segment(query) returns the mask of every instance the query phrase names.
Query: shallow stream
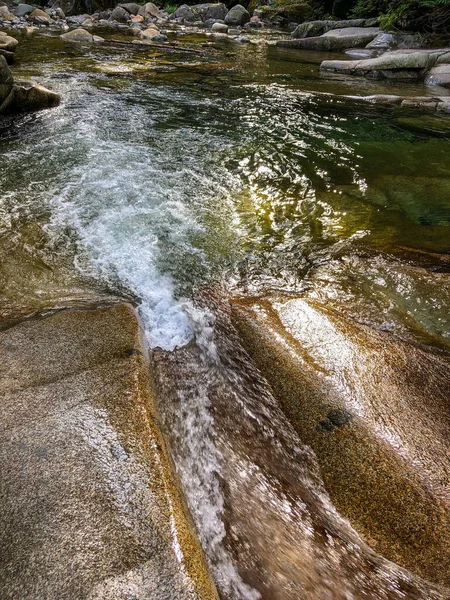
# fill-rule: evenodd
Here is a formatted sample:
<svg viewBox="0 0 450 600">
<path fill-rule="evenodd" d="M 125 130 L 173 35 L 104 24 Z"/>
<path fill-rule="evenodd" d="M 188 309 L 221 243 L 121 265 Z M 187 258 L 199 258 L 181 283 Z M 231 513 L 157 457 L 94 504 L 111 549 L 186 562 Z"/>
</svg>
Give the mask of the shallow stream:
<svg viewBox="0 0 450 600">
<path fill-rule="evenodd" d="M 110 35 L 104 46 L 67 46 L 51 33 L 21 40 L 14 77 L 30 77 L 62 93 L 63 103 L 56 109 L 0 121 L 0 313 L 5 323 L 40 311 L 119 296 L 137 304 L 153 358 L 161 414 L 183 490 L 221 596 L 227 599 L 375 599 L 450 598 L 450 558 L 446 549 L 449 504 L 448 431 L 450 320 L 450 125 L 446 119 L 394 108 L 376 107 L 344 96 L 393 92 L 380 82 L 321 77 L 318 67 L 321 56 L 259 44 L 242 46 L 193 35 L 177 36 L 173 50 L 134 45 L 129 38 Z M 400 460 L 412 491 L 396 493 L 403 500 L 431 506 L 429 515 L 412 516 L 419 524 L 379 526 L 386 516 L 372 511 L 373 497 L 352 495 L 350 475 L 344 493 L 327 469 L 347 446 L 335 448 L 334 458 L 326 457 L 327 436 L 340 434 L 306 429 L 301 417 L 317 419 L 301 406 L 290 412 L 287 395 L 320 396 L 325 418 L 332 398 L 351 412 L 341 431 L 355 421 L 366 449 L 383 454 L 383 461 Z M 276 373 L 295 378 L 278 354 L 277 343 L 309 381 L 287 392 Z M 421 85 L 396 85 L 403 95 L 422 93 Z M 389 500 L 380 492 L 379 504 L 389 514 Z M 405 512 L 401 502 L 392 512 Z M 271 351 L 261 355 L 264 343 Z M 353 478 L 362 478 L 356 466 Z"/>
</svg>

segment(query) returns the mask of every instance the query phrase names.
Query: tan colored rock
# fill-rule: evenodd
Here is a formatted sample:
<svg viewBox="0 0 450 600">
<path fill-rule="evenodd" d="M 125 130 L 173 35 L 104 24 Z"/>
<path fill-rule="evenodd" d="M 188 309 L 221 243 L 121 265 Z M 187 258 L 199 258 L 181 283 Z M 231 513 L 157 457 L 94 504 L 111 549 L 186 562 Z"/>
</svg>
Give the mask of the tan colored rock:
<svg viewBox="0 0 450 600">
<path fill-rule="evenodd" d="M 143 17 L 145 21 L 146 20 L 152 18 L 162 18 L 162 14 L 158 7 L 157 7 L 154 3 L 150 2 L 145 4 L 139 9 L 138 15 Z"/>
<path fill-rule="evenodd" d="M 60 38 L 66 41 L 70 42 L 85 43 L 89 43 L 94 41 L 92 36 L 89 32 L 82 28 L 78 28 L 68 32 L 64 34 L 60 35 Z"/>
<path fill-rule="evenodd" d="M 8 21 L 12 21 L 15 17 L 9 10 L 7 6 L 0 6 L 0 20 Z"/>
<path fill-rule="evenodd" d="M 160 35 L 160 31 L 155 27 L 157 26 L 152 26 L 147 29 L 143 31 L 140 32 L 139 37 L 140 37 L 145 40 L 149 40 L 156 36 Z"/>
<path fill-rule="evenodd" d="M 43 109 L 56 107 L 60 104 L 61 98 L 59 94 L 36 83 L 32 82 L 26 82 L 16 81 L 13 86 L 14 96 L 8 108 L 8 112 L 31 112 Z"/>
<path fill-rule="evenodd" d="M 203 556 L 184 507 L 160 430 L 149 379 L 149 365 L 136 314 L 129 305 L 118 305 L 88 310 L 68 310 L 19 323 L 0 333 L 1 395 L 0 414 L 0 464 L 2 471 L 2 493 L 0 497 L 0 565 L 2 572 L 0 595 L 5 600 L 29 598 L 109 600 L 129 597 L 161 600 L 218 600 L 204 561 Z"/>
<path fill-rule="evenodd" d="M 14 52 L 16 49 L 18 45 L 18 40 L 8 35 L 3 32 L 1 32 L 0 39 L 0 50 L 6 50 L 4 51 Z"/>
<path fill-rule="evenodd" d="M 48 24 L 52 22 L 53 20 L 48 13 L 40 9 L 35 9 L 34 11 L 29 14 L 29 19 L 34 22 L 44 24 Z"/>
<path fill-rule="evenodd" d="M 138 24 L 143 22 L 144 21 L 144 17 L 140 15 L 136 15 L 132 17 L 131 20 L 132 23 L 136 23 Z"/>
</svg>

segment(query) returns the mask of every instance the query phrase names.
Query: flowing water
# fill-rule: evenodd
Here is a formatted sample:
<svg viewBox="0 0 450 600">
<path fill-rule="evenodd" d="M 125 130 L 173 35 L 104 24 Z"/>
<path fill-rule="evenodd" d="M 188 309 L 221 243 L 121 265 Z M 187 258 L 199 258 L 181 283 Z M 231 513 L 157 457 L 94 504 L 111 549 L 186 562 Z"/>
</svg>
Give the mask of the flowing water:
<svg viewBox="0 0 450 600">
<path fill-rule="evenodd" d="M 221 596 L 228 599 L 285 598 L 300 599 L 449 598 L 448 558 L 420 557 L 427 539 L 400 551 L 352 514 L 326 477 L 319 451 L 278 398 L 276 384 L 239 336 L 239 305 L 256 307 L 250 320 L 263 319 L 261 330 L 270 330 L 269 312 L 275 310 L 284 332 L 272 326 L 276 342 L 287 348 L 293 337 L 310 354 L 308 361 L 349 404 L 357 417 L 375 423 L 383 411 L 384 426 L 374 434 L 419 473 L 422 487 L 433 491 L 439 530 L 436 552 L 445 546 L 449 499 L 446 430 L 435 434 L 437 451 L 429 461 L 420 443 L 406 447 L 407 432 L 388 401 L 394 394 L 402 408 L 402 385 L 410 379 L 406 364 L 430 364 L 435 392 L 429 419 L 421 416 L 426 407 L 413 407 L 420 441 L 427 444 L 436 422 L 448 423 L 450 327 L 450 128 L 445 119 L 376 107 L 342 96 L 390 91 L 378 82 L 322 79 L 317 69 L 321 57 L 257 45 L 212 44 L 205 38 L 186 35 L 177 50 L 165 51 L 132 45 L 127 37 L 93 47 L 68 47 L 55 37 L 42 35 L 21 42 L 14 75 L 32 77 L 61 92 L 64 101 L 58 109 L 0 121 L 1 170 L 0 175 L 0 315 L 9 321 L 47 309 L 119 295 L 137 304 L 151 349 L 162 420 L 186 499 Z M 397 340 L 406 366 L 395 376 L 376 410 L 363 403 L 380 389 L 378 352 L 397 352 L 381 335 Z M 364 331 L 364 350 L 336 325 L 337 314 Z M 404 95 L 424 92 L 419 86 L 396 84 Z M 383 365 L 388 380 L 396 365 Z"/>
</svg>

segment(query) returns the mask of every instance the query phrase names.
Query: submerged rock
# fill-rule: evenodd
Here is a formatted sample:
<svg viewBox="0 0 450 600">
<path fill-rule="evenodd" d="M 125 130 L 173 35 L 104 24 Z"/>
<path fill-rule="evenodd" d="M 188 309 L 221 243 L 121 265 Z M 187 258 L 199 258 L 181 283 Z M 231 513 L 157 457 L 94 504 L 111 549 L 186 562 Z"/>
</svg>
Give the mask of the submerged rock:
<svg viewBox="0 0 450 600">
<path fill-rule="evenodd" d="M 88 598 L 95 600 L 127 598 L 163 600 L 218 600 L 192 526 L 187 516 L 158 425 L 158 417 L 149 381 L 149 365 L 136 314 L 129 305 L 117 304 L 106 308 L 93 307 L 89 310 L 67 310 L 16 324 L 0 333 L 0 350 L 2 370 L 0 463 L 2 467 L 2 493 L 0 499 L 0 521 L 1 565 L 0 596 L 5 600 L 51 598 Z"/>
</svg>

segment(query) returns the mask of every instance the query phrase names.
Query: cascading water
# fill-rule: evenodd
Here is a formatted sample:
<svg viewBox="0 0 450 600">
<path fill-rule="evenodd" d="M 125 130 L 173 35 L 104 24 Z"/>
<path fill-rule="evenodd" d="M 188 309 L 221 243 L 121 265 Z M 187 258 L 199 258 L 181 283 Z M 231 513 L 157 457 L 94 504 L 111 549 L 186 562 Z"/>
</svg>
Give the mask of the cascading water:
<svg viewBox="0 0 450 600">
<path fill-rule="evenodd" d="M 428 174 L 421 161 L 432 152 L 439 186 L 446 188 L 443 174 L 448 166 L 449 140 L 411 132 L 370 107 L 352 109 L 323 97 L 307 94 L 289 83 L 292 65 L 283 65 L 282 54 L 262 57 L 274 70 L 262 73 L 260 47 L 249 60 L 239 49 L 237 72 L 227 71 L 229 64 L 191 65 L 191 80 L 185 58 L 174 59 L 166 81 L 143 80 L 123 78 L 113 87 L 98 58 L 118 63 L 118 53 L 102 57 L 100 49 L 93 51 L 91 67 L 60 57 L 67 75 L 47 64 L 45 74 L 65 98 L 62 107 L 6 127 L 0 181 L 3 191 L 0 248 L 5 265 L 15 247 L 30 258 L 11 286 L 24 312 L 38 310 L 44 293 L 38 273 L 50 271 L 54 280 L 62 265 L 79 283 L 136 300 L 154 360 L 161 415 L 187 501 L 221 596 L 227 599 L 384 600 L 448 598 L 447 591 L 424 581 L 376 554 L 336 511 L 325 489 L 315 457 L 283 414 L 267 382 L 244 351 L 226 305 L 230 291 L 238 297 L 297 294 L 347 312 L 358 322 L 446 349 L 448 328 L 445 242 L 450 220 L 442 193 L 431 206 L 424 200 Z M 334 355 L 326 365 L 330 376 L 346 372 Z M 35 285 L 31 298 L 24 284 L 28 267 Z M 395 192 L 412 174 L 416 179 L 404 195 Z M 401 151 L 407 156 L 392 174 L 389 166 Z M 221 281 L 220 296 L 200 290 Z M 38 242 L 30 241 L 30 226 L 39 225 Z M 57 291 L 74 284 L 63 277 Z"/>
</svg>

